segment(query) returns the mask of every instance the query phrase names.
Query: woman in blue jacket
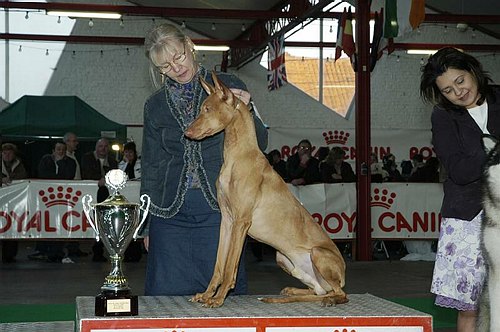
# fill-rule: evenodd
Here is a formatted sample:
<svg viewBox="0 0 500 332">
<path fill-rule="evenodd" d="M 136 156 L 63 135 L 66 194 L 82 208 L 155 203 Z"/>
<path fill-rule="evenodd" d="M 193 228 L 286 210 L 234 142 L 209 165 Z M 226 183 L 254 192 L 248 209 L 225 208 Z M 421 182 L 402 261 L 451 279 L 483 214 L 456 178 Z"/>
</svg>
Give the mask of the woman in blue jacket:
<svg viewBox="0 0 500 332">
<path fill-rule="evenodd" d="M 152 29 L 145 38 L 145 51 L 150 63 L 150 72 L 154 85 L 159 89 L 145 102 L 142 165 L 141 192 L 148 194 L 151 198 L 150 219 L 143 233 L 148 254 L 145 291 L 146 295 L 191 295 L 205 291 L 212 276 L 218 244 L 221 215 L 217 203 L 215 183 L 223 162 L 223 144 L 224 134 L 220 133 L 200 141 L 193 141 L 184 136 L 184 131 L 199 113 L 200 107 L 207 95 L 199 81 L 200 77 L 213 84 L 210 73 L 200 64 L 195 61 L 194 45 L 190 38 L 175 26 L 168 24 L 162 24 Z M 246 103 L 251 99 L 244 83 L 235 76 L 227 73 L 218 73 L 218 77 Z M 265 150 L 267 143 L 267 131 L 258 117 L 254 116 L 259 146 Z M 243 262 L 239 270 L 235 294 L 246 294 L 246 280 Z"/>
<path fill-rule="evenodd" d="M 440 50 L 429 59 L 422 72 L 420 90 L 421 95 L 425 101 L 436 103 L 431 117 L 432 127 L 432 140 L 438 158 L 446 170 L 447 178 L 444 184 L 444 197 L 441 210 L 441 229 L 431 290 L 436 296 L 436 305 L 458 309 L 457 331 L 474 331 L 479 298 L 486 275 L 486 270 L 480 246 L 480 229 L 482 219 L 481 192 L 481 176 L 486 159 L 486 155 L 481 144 L 481 137 L 485 132 L 497 136 L 500 132 L 500 90 L 489 85 L 490 78 L 476 58 L 451 47 L 447 47 Z"/>
</svg>

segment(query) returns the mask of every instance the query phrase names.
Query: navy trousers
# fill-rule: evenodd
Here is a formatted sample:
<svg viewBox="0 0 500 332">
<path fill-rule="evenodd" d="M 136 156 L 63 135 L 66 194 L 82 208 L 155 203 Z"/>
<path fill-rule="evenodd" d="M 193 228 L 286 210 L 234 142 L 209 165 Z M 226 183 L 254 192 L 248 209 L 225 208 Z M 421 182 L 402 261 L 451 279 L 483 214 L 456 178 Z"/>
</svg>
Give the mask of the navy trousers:
<svg viewBox="0 0 500 332">
<path fill-rule="evenodd" d="M 205 291 L 211 279 L 215 264 L 219 238 L 221 214 L 211 209 L 205 199 L 201 190 L 197 189 L 190 189 L 186 195 L 185 200 L 178 214 L 171 218 L 167 219 L 155 216 L 150 216 L 148 261 L 146 272 L 145 295 L 149 296 L 168 295 L 191 295 Z M 244 259 L 244 254 L 242 254 L 235 288 L 230 294 L 247 294 L 247 284 Z"/>
</svg>

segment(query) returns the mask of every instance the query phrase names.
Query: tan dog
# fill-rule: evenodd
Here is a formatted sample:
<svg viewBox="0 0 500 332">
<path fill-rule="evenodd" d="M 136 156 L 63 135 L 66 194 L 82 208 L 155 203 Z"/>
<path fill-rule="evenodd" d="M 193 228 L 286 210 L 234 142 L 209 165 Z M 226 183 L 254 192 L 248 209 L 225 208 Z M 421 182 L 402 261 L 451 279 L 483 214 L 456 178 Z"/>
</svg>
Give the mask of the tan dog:
<svg viewBox="0 0 500 332">
<path fill-rule="evenodd" d="M 235 287 L 237 269 L 245 240 L 247 234 L 259 241 L 274 247 L 277 251 L 277 262 L 282 269 L 308 286 L 308 289 L 286 288 L 280 293 L 286 297 L 260 299 L 269 303 L 281 303 L 303 301 L 320 301 L 326 306 L 348 302 L 347 296 L 342 289 L 345 283 L 345 263 L 339 250 L 326 233 L 313 219 L 309 213 L 293 195 L 281 177 L 273 170 L 268 161 L 258 147 L 253 117 L 246 105 L 234 96 L 232 92 L 219 81 L 213 72 L 215 87 L 200 79 L 209 96 L 202 104 L 200 114 L 185 132 L 187 137 L 198 140 L 225 130 L 224 147 L 224 161 L 217 182 L 217 194 L 222 216 L 220 238 L 213 277 L 205 292 L 196 294 L 190 301 L 202 302 L 205 307 L 218 307 L 222 305 L 229 290 Z"/>
</svg>

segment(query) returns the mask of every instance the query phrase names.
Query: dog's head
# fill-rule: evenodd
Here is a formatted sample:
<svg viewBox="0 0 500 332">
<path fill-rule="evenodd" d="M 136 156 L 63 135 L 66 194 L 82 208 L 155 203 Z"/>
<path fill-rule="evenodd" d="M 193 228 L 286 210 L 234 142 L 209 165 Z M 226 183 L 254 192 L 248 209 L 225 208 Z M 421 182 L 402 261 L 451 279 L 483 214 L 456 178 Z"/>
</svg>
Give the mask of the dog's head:
<svg viewBox="0 0 500 332">
<path fill-rule="evenodd" d="M 202 105 L 198 116 L 185 131 L 185 135 L 192 139 L 199 140 L 209 136 L 211 136 L 224 130 L 231 121 L 236 113 L 236 108 L 240 105 L 240 101 L 218 78 L 214 72 L 212 72 L 212 77 L 215 85 L 213 86 L 200 77 L 200 81 L 203 87 L 208 94 L 209 95 Z"/>
</svg>

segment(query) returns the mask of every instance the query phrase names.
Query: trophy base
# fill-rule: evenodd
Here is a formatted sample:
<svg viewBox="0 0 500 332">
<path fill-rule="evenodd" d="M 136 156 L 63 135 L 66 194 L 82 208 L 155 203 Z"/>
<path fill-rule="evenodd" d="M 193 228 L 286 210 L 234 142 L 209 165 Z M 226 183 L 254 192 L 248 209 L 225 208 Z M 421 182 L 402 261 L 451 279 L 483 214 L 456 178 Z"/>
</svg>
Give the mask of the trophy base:
<svg viewBox="0 0 500 332">
<path fill-rule="evenodd" d="M 115 292 L 111 291 L 104 291 L 95 297 L 95 316 L 134 316 L 138 315 L 138 299 L 137 295 L 130 295 L 130 291 L 119 291 Z"/>
</svg>

